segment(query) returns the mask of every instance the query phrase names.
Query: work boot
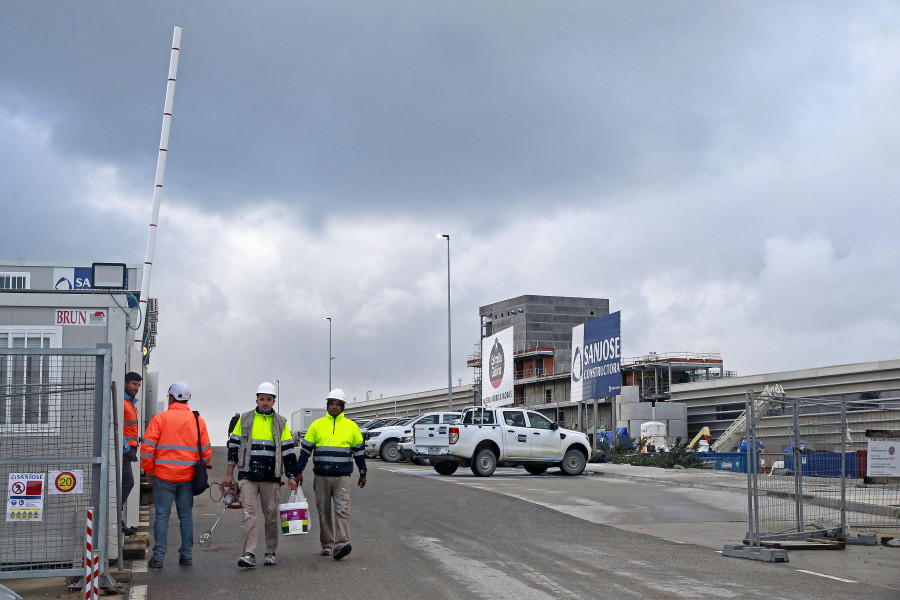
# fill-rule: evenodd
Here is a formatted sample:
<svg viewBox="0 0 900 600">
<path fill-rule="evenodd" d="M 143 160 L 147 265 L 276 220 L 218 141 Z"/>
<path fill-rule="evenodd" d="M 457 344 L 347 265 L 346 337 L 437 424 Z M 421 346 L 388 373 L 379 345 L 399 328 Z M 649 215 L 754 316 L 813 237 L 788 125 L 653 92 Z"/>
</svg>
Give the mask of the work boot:
<svg viewBox="0 0 900 600">
<path fill-rule="evenodd" d="M 154 557 L 148 562 L 148 567 L 152 569 L 161 569 L 163 566 L 163 559 Z"/>
<path fill-rule="evenodd" d="M 266 553 L 264 559 L 264 566 L 272 566 L 276 565 L 276 560 L 275 553 Z"/>
<path fill-rule="evenodd" d="M 332 548 L 328 546 L 323 546 L 320 552 L 320 555 L 324 556 L 328 556 L 332 554 Z"/>
<path fill-rule="evenodd" d="M 352 545 L 348 542 L 343 544 L 339 544 L 335 546 L 333 554 L 333 560 L 340 560 L 351 553 L 352 549 Z"/>
<path fill-rule="evenodd" d="M 248 568 L 252 568 L 256 566 L 256 561 L 254 553 L 246 553 L 240 557 L 238 561 L 238 566 Z"/>
<path fill-rule="evenodd" d="M 192 558 L 189 558 L 182 555 L 180 555 L 179 558 L 179 565 L 184 566 L 191 566 L 192 564 Z"/>
</svg>

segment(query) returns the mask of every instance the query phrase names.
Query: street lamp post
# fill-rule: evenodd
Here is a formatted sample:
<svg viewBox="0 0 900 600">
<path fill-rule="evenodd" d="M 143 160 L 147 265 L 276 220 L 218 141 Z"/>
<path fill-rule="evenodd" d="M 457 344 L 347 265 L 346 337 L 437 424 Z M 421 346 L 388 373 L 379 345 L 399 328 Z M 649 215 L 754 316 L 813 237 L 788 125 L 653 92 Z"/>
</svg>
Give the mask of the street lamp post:
<svg viewBox="0 0 900 600">
<path fill-rule="evenodd" d="M 332 388 L 332 362 L 334 358 L 332 355 L 332 317 L 324 317 L 329 323 L 329 350 L 328 354 L 329 358 L 328 368 L 329 372 L 328 387 L 328 391 L 330 392 Z"/>
<path fill-rule="evenodd" d="M 447 312 L 448 322 L 448 410 L 452 412 L 452 369 L 451 346 L 451 320 L 450 287 L 450 234 L 442 234 L 442 237 L 447 239 L 447 286 L 448 308 Z"/>
<path fill-rule="evenodd" d="M 280 413 L 280 381 L 277 379 L 275 379 L 276 391 L 276 407 L 277 405 L 276 412 Z"/>
</svg>

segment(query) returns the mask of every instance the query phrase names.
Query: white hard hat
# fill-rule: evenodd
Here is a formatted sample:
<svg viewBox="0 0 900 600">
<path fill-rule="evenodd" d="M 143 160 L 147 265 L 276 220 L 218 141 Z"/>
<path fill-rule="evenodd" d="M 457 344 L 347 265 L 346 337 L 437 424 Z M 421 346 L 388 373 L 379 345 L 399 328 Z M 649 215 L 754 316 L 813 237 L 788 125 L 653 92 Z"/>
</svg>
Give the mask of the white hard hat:
<svg viewBox="0 0 900 600">
<path fill-rule="evenodd" d="M 257 395 L 262 394 L 268 394 L 273 396 L 277 396 L 277 390 L 275 385 L 269 382 L 262 382 L 259 386 L 256 392 Z"/>
<path fill-rule="evenodd" d="M 345 394 L 343 390 L 339 388 L 335 388 L 329 392 L 328 396 L 327 396 L 326 400 L 332 399 L 342 401 L 340 402 L 345 403 Z"/>
<path fill-rule="evenodd" d="M 191 398 L 191 390 L 187 383 L 182 381 L 177 381 L 170 385 L 167 394 L 174 397 L 177 402 L 188 402 Z"/>
</svg>

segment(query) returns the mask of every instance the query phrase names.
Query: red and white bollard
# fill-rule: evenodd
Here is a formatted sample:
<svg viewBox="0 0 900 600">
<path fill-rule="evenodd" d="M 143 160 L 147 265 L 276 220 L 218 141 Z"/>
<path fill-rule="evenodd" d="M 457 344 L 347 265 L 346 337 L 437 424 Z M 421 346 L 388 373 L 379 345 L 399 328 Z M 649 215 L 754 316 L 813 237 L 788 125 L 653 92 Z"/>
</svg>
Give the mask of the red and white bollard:
<svg viewBox="0 0 900 600">
<path fill-rule="evenodd" d="M 99 555 L 95 556 L 93 550 L 93 507 L 87 507 L 87 513 L 85 543 L 84 568 L 84 596 L 85 600 L 98 600 L 99 596 Z"/>
</svg>

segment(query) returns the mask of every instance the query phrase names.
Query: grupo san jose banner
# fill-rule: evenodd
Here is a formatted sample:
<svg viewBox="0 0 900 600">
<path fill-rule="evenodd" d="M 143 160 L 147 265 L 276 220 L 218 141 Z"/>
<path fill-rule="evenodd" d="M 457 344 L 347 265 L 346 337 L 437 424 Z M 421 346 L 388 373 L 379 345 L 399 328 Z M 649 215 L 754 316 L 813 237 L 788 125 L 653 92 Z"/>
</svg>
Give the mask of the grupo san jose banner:
<svg viewBox="0 0 900 600">
<path fill-rule="evenodd" d="M 513 382 L 514 378 L 513 357 L 513 328 L 509 327 L 491 336 L 482 339 L 482 383 L 481 388 L 482 404 L 486 406 L 501 406 L 510 405 L 514 403 Z"/>
<path fill-rule="evenodd" d="M 69 268 L 54 268 L 53 274 L 54 289 L 61 290 L 88 290 L 92 289 L 92 271 L 91 267 L 71 267 Z"/>
<path fill-rule="evenodd" d="M 592 320 L 573 328 L 572 337 L 571 398 L 576 401 L 603 398 L 621 393 L 621 380 L 620 311 Z"/>
<path fill-rule="evenodd" d="M 53 289 L 58 290 L 89 290 L 93 289 L 92 280 L 92 267 L 58 267 L 53 269 Z M 129 308 L 133 308 L 137 305 L 137 301 L 132 297 L 127 297 Z M 128 279 L 128 272 L 126 268 L 125 277 L 125 289 L 129 288 Z"/>
</svg>

